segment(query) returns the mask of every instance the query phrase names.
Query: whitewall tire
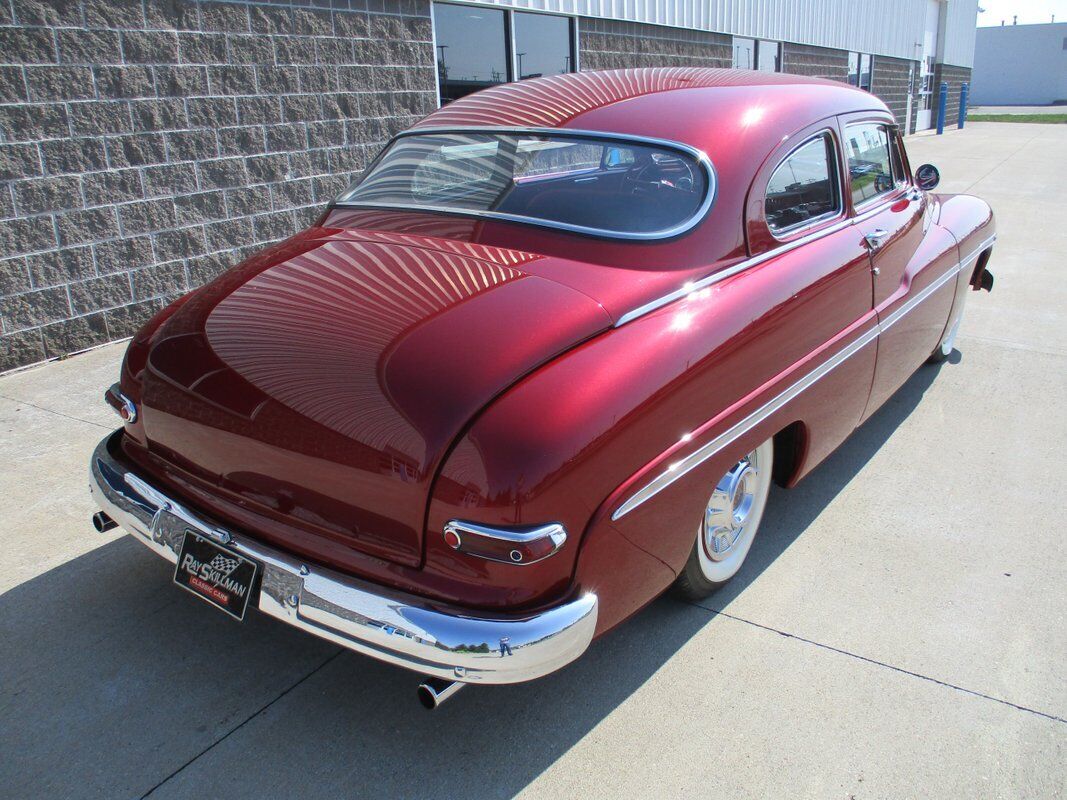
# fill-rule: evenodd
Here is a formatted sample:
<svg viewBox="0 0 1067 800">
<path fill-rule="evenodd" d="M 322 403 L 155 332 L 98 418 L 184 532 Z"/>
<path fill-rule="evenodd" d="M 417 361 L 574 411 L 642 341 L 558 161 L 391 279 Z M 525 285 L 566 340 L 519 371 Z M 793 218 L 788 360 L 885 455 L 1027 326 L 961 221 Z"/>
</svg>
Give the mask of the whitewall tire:
<svg viewBox="0 0 1067 800">
<path fill-rule="evenodd" d="M 739 570 L 748 554 L 765 510 L 772 480 L 773 462 L 773 439 L 769 439 L 742 458 L 727 471 L 712 488 L 698 524 L 693 549 L 684 569 L 678 576 L 676 588 L 682 595 L 694 599 L 705 597 L 731 579 Z"/>
</svg>

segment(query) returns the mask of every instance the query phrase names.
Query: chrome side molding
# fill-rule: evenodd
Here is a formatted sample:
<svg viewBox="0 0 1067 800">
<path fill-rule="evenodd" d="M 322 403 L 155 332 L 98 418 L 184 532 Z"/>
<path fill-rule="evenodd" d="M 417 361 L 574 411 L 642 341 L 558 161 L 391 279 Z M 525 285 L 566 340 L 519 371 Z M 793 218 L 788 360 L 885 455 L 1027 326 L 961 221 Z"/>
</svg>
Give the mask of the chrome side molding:
<svg viewBox="0 0 1067 800">
<path fill-rule="evenodd" d="M 611 516 L 612 521 L 618 520 L 684 476 L 770 416 L 890 328 L 947 282 L 956 277 L 996 241 L 995 235 L 987 239 L 967 256 L 883 319 L 772 399 L 761 406 L 717 437 L 690 454 L 669 465 L 666 469 L 631 495 L 615 509 Z"/>
</svg>

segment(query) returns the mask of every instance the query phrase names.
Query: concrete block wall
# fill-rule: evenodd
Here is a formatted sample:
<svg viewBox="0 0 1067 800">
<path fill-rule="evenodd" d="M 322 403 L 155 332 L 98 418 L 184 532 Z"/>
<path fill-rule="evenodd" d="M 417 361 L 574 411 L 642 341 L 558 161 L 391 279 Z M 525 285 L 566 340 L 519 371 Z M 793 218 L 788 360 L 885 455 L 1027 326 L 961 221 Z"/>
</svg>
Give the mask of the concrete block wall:
<svg viewBox="0 0 1067 800">
<path fill-rule="evenodd" d="M 913 65 L 917 76 L 918 72 L 918 62 L 884 56 L 874 56 L 872 60 L 872 79 L 871 92 L 885 102 L 901 127 L 904 128 L 906 120 L 908 97 L 911 83 L 909 78 Z M 917 102 L 912 103 L 912 126 L 917 110 Z"/>
<path fill-rule="evenodd" d="M 0 4 L 0 371 L 131 335 L 164 302 L 205 282 L 254 251 L 306 227 L 390 135 L 436 107 L 432 37 L 428 0 L 307 0 L 303 2 L 201 2 L 197 0 L 11 0 Z"/>
<path fill-rule="evenodd" d="M 579 62 L 582 70 L 593 70 L 623 68 L 684 66 L 705 67 L 730 67 L 732 63 L 732 39 L 730 35 L 616 20 L 579 18 Z"/>
<path fill-rule="evenodd" d="M 942 82 L 947 82 L 948 90 L 946 105 L 945 127 L 957 127 L 960 102 L 960 93 L 962 84 L 971 82 L 971 69 L 967 68 L 944 64 L 936 64 L 934 71 L 934 88 L 935 94 L 933 120 L 936 126 L 938 103 L 937 97 Z M 969 99 L 968 104 L 972 104 Z"/>
<path fill-rule="evenodd" d="M 809 45 L 804 45 L 786 42 L 782 46 L 782 72 L 813 77 L 818 77 L 847 83 L 849 60 L 847 51 Z"/>
</svg>

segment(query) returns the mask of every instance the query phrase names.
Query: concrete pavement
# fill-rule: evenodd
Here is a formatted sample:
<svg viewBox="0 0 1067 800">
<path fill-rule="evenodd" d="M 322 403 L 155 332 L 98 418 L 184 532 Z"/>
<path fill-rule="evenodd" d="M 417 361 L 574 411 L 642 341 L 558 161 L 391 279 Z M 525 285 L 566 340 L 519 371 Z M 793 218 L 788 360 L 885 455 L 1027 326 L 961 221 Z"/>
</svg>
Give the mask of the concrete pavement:
<svg viewBox="0 0 1067 800">
<path fill-rule="evenodd" d="M 940 368 L 924 367 L 825 464 L 793 491 L 776 491 L 743 573 L 727 589 L 699 605 L 662 598 L 561 672 L 526 686 L 468 689 L 431 715 L 415 704 L 416 675 L 348 653 L 254 614 L 240 625 L 170 585 L 171 568 L 126 536 L 93 532 L 85 469 L 91 448 L 116 423 L 99 395 L 116 376 L 121 344 L 0 379 L 0 643 L 0 795 L 14 797 L 527 797 L 708 796 L 739 797 L 1055 797 L 1067 792 L 1067 549 L 1061 525 L 1067 514 L 1062 458 L 1067 449 L 1067 299 L 1063 263 L 1067 235 L 1059 210 L 1067 199 L 1067 127 L 974 123 L 962 131 L 908 142 L 913 167 L 928 160 L 941 168 L 943 191 L 974 191 L 994 205 L 1000 234 L 990 267 L 997 277 L 994 294 L 971 295 L 955 356 Z"/>
</svg>

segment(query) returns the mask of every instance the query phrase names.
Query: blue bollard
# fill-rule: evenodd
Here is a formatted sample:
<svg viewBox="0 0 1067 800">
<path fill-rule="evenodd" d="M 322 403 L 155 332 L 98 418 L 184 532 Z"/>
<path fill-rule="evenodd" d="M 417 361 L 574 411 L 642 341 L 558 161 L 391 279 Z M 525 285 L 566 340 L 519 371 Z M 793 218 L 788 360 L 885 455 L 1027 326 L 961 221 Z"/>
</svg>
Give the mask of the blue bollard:
<svg viewBox="0 0 1067 800">
<path fill-rule="evenodd" d="M 960 91 L 960 98 L 958 122 L 958 129 L 964 129 L 967 112 L 967 108 L 969 85 L 968 83 L 962 83 Z"/>
<path fill-rule="evenodd" d="M 947 81 L 940 84 L 936 130 L 937 135 L 943 134 L 945 120 L 946 114 L 948 86 Z"/>
</svg>

